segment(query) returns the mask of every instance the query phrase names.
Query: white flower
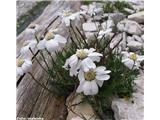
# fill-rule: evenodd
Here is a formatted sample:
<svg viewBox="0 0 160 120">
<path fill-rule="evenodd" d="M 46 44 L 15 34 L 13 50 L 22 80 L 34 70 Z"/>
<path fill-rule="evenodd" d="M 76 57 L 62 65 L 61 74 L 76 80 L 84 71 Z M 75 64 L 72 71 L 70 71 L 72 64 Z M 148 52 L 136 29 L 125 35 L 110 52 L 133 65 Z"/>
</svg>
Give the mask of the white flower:
<svg viewBox="0 0 160 120">
<path fill-rule="evenodd" d="M 25 73 L 29 72 L 31 70 L 32 64 L 31 60 L 27 59 L 17 59 L 17 65 L 16 69 L 17 77 L 19 75 L 23 75 Z"/>
<path fill-rule="evenodd" d="M 36 47 L 37 43 L 37 41 L 35 40 L 28 40 L 24 42 L 24 46 L 21 48 L 20 53 L 24 59 L 31 58 L 33 56 L 29 49 L 30 47 L 32 51 L 33 50 L 34 51 Z"/>
<path fill-rule="evenodd" d="M 43 40 L 42 40 L 38 43 L 37 48 L 40 50 L 42 50 L 46 48 L 49 52 L 53 52 L 57 50 L 66 44 L 67 41 L 66 38 L 65 38 L 62 36 L 58 34 L 54 35 L 54 33 L 52 32 L 48 32 Z"/>
<path fill-rule="evenodd" d="M 107 37 L 108 33 L 109 33 L 113 30 L 110 28 L 109 29 L 101 30 L 100 31 L 98 35 L 98 39 L 100 39 L 104 36 L 105 37 Z"/>
<path fill-rule="evenodd" d="M 84 92 L 85 95 L 94 95 L 98 93 L 98 86 L 101 87 L 102 87 L 104 81 L 109 79 L 111 77 L 107 74 L 111 72 L 110 70 L 106 70 L 106 67 L 102 66 L 96 68 L 95 65 L 94 67 L 88 70 L 89 71 L 83 71 L 81 68 L 78 74 L 78 76 L 80 83 L 76 91 L 79 93 Z"/>
<path fill-rule="evenodd" d="M 128 53 L 129 52 L 122 52 L 123 57 L 122 55 L 122 61 L 125 65 L 126 66 L 130 69 L 139 69 L 140 65 L 140 62 L 144 60 L 144 56 L 141 56 L 136 54 L 132 52 Z"/>
<path fill-rule="evenodd" d="M 103 55 L 97 52 L 93 52 L 96 50 L 93 48 L 89 48 L 91 49 L 77 49 L 76 54 L 72 55 L 71 57 L 67 59 L 65 65 L 63 67 L 70 70 L 70 76 L 77 75 L 78 71 L 77 70 L 81 68 L 82 69 L 85 71 L 87 71 L 91 68 L 96 67 L 95 63 L 93 63 L 94 61 L 98 62 L 100 61 L 100 57 L 103 56 Z M 67 67 L 69 66 L 70 68 Z"/>
<path fill-rule="evenodd" d="M 74 13 L 70 12 L 72 11 L 68 9 L 69 10 L 63 10 L 61 14 L 60 12 L 60 14 L 62 18 L 62 23 L 65 23 L 66 26 L 69 26 L 70 25 L 70 21 L 73 20 L 78 19 L 76 20 L 80 20 L 80 16 L 81 14 L 85 14 L 85 12 L 81 11 Z"/>
</svg>

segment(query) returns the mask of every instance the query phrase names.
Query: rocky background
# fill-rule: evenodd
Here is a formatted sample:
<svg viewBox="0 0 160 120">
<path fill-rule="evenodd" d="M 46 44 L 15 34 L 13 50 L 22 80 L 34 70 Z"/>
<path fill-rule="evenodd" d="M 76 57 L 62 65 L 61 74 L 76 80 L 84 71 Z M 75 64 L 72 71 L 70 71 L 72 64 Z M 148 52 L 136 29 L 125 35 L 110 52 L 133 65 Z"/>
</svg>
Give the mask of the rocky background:
<svg viewBox="0 0 160 120">
<path fill-rule="evenodd" d="M 99 2 L 93 2 L 83 1 L 81 6 L 80 7 L 81 10 L 90 10 L 93 8 L 99 8 L 99 10 L 95 16 L 94 15 L 94 20 L 92 17 L 86 16 L 85 17 L 85 21 L 82 26 L 83 29 L 88 39 L 92 39 L 94 37 L 94 33 L 98 33 L 98 29 L 103 29 L 112 28 L 113 32 L 109 33 L 109 36 L 113 36 L 115 31 L 120 33 L 114 37 L 114 40 L 112 40 L 111 47 L 118 43 L 121 38 L 123 38 L 123 39 L 117 47 L 116 50 L 121 51 L 126 51 L 135 52 L 142 55 L 144 54 L 144 1 L 128 0 L 127 5 L 123 5 L 118 8 L 113 7 L 115 6 L 110 6 L 110 2 L 108 7 L 106 4 L 106 8 L 103 7 L 103 3 Z M 139 76 L 135 81 L 136 87 L 135 85 L 136 91 L 133 95 L 133 98 L 129 99 L 130 100 L 123 98 L 113 98 L 112 102 L 113 118 L 111 117 L 107 118 L 107 120 L 143 120 L 143 113 L 144 107 L 143 103 L 144 89 L 143 85 L 144 81 L 143 74 L 143 70 L 141 70 L 141 74 Z M 17 1 L 17 35 L 21 33 L 28 25 L 40 15 L 41 15 L 43 11 L 48 4 L 50 4 L 50 2 L 25 1 Z M 90 111 L 90 107 L 88 107 L 88 111 Z M 112 4 L 114 4 L 114 1 L 112 1 Z M 32 12 L 34 11 L 40 11 L 38 12 Z M 87 112 L 87 108 L 85 108 L 86 110 Z M 71 117 L 69 116 L 69 118 L 73 118 Z"/>
</svg>

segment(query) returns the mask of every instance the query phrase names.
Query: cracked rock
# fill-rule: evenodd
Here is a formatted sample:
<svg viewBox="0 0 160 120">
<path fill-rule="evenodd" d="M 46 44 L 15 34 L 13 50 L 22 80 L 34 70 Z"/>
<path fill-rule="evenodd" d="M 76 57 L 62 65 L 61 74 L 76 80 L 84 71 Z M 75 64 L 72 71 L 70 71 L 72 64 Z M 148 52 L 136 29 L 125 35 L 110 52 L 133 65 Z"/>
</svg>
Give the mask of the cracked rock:
<svg viewBox="0 0 160 120">
<path fill-rule="evenodd" d="M 129 20 L 124 20 L 120 22 L 117 24 L 118 31 L 119 30 L 120 31 L 130 33 L 128 34 L 142 35 L 144 31 L 143 30 L 142 28 L 137 22 Z"/>
<path fill-rule="evenodd" d="M 100 25 L 99 24 L 98 22 L 93 23 L 95 22 L 89 22 L 87 23 L 83 23 L 83 30 L 86 32 L 94 32 L 98 31 L 98 28 L 96 28 Z"/>
<path fill-rule="evenodd" d="M 143 93 L 144 89 L 143 85 L 144 81 L 143 74 L 139 76 L 135 81 L 136 87 L 135 85 L 136 91 L 137 92 L 133 93 L 133 97 L 129 100 L 126 100 L 122 98 L 115 98 L 112 102 L 112 106 L 111 106 L 114 113 L 115 120 L 143 120 L 144 112 L 143 114 L 144 108 L 144 91 Z"/>
<path fill-rule="evenodd" d="M 136 21 L 138 23 L 144 23 L 144 11 L 142 11 L 137 13 L 136 13 L 128 16 L 128 19 L 131 20 Z"/>
</svg>

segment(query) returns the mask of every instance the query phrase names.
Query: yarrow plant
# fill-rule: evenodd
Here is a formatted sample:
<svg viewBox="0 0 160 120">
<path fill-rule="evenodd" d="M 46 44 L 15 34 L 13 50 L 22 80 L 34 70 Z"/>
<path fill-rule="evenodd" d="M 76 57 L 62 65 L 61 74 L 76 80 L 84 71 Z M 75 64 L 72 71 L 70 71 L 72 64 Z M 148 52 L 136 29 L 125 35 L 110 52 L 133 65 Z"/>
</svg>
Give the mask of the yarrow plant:
<svg viewBox="0 0 160 120">
<path fill-rule="evenodd" d="M 21 55 L 17 60 L 17 77 L 25 74 L 23 73 L 29 73 L 35 81 L 38 84 L 46 90 L 58 96 L 64 95 L 68 96 L 71 92 L 75 92 L 78 94 L 83 95 L 86 101 L 90 101 L 98 106 L 97 101 L 103 100 L 103 98 L 106 98 L 110 96 L 117 95 L 129 96 L 133 91 L 133 81 L 137 74 L 136 70 L 141 69 L 140 63 L 144 60 L 143 55 L 139 55 L 135 53 L 126 51 L 119 53 L 115 53 L 114 49 L 118 44 L 110 48 L 110 44 L 114 37 L 117 33 L 112 31 L 112 19 L 105 28 L 99 28 L 97 33 L 94 34 L 90 42 L 84 33 L 83 29 L 76 26 L 75 21 L 81 21 L 78 23 L 83 23 L 81 20 L 81 14 L 84 17 L 89 15 L 93 17 L 94 15 L 99 13 L 100 9 L 92 8 L 92 9 L 85 11 L 84 10 L 73 13 L 68 9 L 64 10 L 60 13 L 58 13 L 61 20 L 61 25 L 66 28 L 68 34 L 66 38 L 60 31 L 56 32 L 53 28 L 44 32 L 46 33 L 40 38 L 37 37 L 37 34 L 35 34 L 35 39 L 25 41 L 23 46 L 20 50 Z M 48 76 L 49 82 L 53 89 L 50 89 L 46 86 L 36 79 L 32 73 L 32 62 L 36 61 Z M 113 37 L 107 37 L 110 33 L 114 34 Z M 38 60 L 40 56 L 43 60 Z M 104 42 L 102 44 L 102 38 Z M 92 44 L 88 43 L 91 42 Z"/>
</svg>

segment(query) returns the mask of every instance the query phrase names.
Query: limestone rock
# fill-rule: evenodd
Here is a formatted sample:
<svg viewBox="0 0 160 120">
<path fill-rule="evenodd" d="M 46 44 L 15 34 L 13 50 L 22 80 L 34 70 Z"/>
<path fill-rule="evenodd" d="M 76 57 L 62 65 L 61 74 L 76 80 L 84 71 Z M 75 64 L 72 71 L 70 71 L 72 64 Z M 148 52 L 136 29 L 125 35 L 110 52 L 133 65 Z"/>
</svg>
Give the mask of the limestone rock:
<svg viewBox="0 0 160 120">
<path fill-rule="evenodd" d="M 17 19 L 21 16 L 25 14 L 35 6 L 37 5 L 37 1 L 17 1 L 16 10 L 17 8 Z"/>
<path fill-rule="evenodd" d="M 118 31 L 119 30 L 120 31 L 130 33 L 128 34 L 142 35 L 144 31 L 143 30 L 142 28 L 137 22 L 129 20 L 124 20 L 120 22 L 117 24 Z"/>
<path fill-rule="evenodd" d="M 125 18 L 125 15 L 122 13 L 110 13 L 108 16 L 108 18 L 113 20 L 115 24 L 116 23 L 117 23 Z"/>
<path fill-rule="evenodd" d="M 115 47 L 114 46 L 122 39 L 122 33 L 120 33 L 114 37 L 110 44 L 110 47 L 111 49 Z"/>
<path fill-rule="evenodd" d="M 144 42 L 142 38 L 141 37 L 137 35 L 133 35 L 133 36 L 136 42 L 137 40 L 138 42 L 143 43 Z"/>
<path fill-rule="evenodd" d="M 143 44 L 137 41 L 131 41 L 129 42 L 128 42 L 127 46 L 129 47 L 131 51 L 136 52 L 134 51 L 141 50 L 143 48 Z"/>
<path fill-rule="evenodd" d="M 83 23 L 83 30 L 86 32 L 93 32 L 98 31 L 98 28 L 96 28 L 100 25 L 99 24 L 98 22 L 93 23 L 95 22 L 86 22 L 88 23 Z"/>
<path fill-rule="evenodd" d="M 89 120 L 88 117 L 91 116 L 92 116 L 92 120 L 100 120 L 95 118 L 97 118 L 97 117 L 94 112 L 93 108 L 88 103 L 80 103 L 82 100 L 82 96 L 81 95 L 77 95 L 77 94 L 73 96 L 72 93 L 67 99 L 66 106 L 67 104 L 68 110 L 68 115 L 66 120 L 73 120 L 77 117 L 77 113 L 78 115 L 82 115 L 86 117 L 87 119 L 88 120 Z M 71 105 L 76 104 L 78 105 L 73 106 Z M 73 111 L 75 112 L 73 113 L 72 111 Z M 80 104 L 78 104 L 79 102 Z M 71 110 L 69 109 L 73 109 Z M 80 118 L 79 120 L 81 120 Z"/>
<path fill-rule="evenodd" d="M 135 11 L 131 9 L 127 8 L 124 8 L 125 11 L 131 14 L 133 14 Z"/>
<path fill-rule="evenodd" d="M 139 23 L 144 23 L 144 11 L 142 11 L 137 13 L 136 13 L 128 16 L 128 19 L 131 20 L 135 21 Z"/>
<path fill-rule="evenodd" d="M 111 106 L 114 113 L 115 120 L 143 120 L 144 112 L 143 114 L 144 108 L 144 91 L 143 93 L 144 89 L 143 85 L 144 81 L 143 74 L 141 75 L 135 80 L 136 87 L 136 91 L 137 92 L 133 93 L 133 98 L 130 99 L 132 100 L 128 100 L 128 101 L 124 99 L 120 98 L 115 98 L 112 102 L 112 106 Z"/>
</svg>

